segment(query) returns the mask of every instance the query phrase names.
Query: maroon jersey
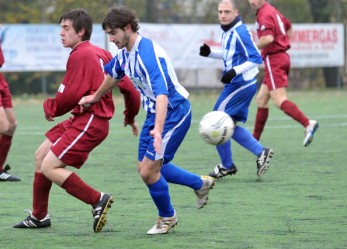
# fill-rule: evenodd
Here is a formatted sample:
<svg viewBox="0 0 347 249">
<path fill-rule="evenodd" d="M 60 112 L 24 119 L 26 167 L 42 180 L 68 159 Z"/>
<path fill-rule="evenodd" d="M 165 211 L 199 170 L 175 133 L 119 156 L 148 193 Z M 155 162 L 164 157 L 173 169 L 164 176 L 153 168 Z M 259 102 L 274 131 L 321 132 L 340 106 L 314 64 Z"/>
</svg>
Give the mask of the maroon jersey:
<svg viewBox="0 0 347 249">
<path fill-rule="evenodd" d="M 0 69 L 4 63 L 4 57 L 1 47 L 1 43 L 0 46 Z M 0 73 L 0 81 L 4 81 L 5 79 L 2 73 Z M 1 87 L 0 89 L 1 91 Z"/>
<path fill-rule="evenodd" d="M 267 35 L 271 35 L 274 37 L 274 41 L 266 47 L 261 50 L 263 59 L 268 55 L 279 53 L 287 51 L 290 47 L 290 41 L 287 35 L 287 31 L 291 28 L 291 22 L 282 14 L 276 9 L 267 2 L 257 11 L 256 17 L 256 26 L 258 38 Z"/>
<path fill-rule="evenodd" d="M 80 115 L 80 107 L 78 103 L 83 96 L 92 94 L 96 91 L 103 81 L 105 77 L 105 73 L 103 67 L 112 59 L 112 55 L 107 51 L 96 46 L 87 41 L 85 41 L 77 45 L 71 52 L 67 62 L 65 76 L 56 94 L 55 98 L 47 98 L 44 102 L 43 107 L 46 114 L 52 117 L 60 116 L 70 112 L 74 115 Z M 109 119 L 113 116 L 115 107 L 112 98 L 111 91 L 106 94 L 96 103 L 85 109 L 84 112 L 92 113 L 96 116 Z"/>
<path fill-rule="evenodd" d="M 1 43 L 0 46 L 0 66 L 1 68 L 4 63 L 4 58 L 3 53 L 1 47 Z"/>
</svg>

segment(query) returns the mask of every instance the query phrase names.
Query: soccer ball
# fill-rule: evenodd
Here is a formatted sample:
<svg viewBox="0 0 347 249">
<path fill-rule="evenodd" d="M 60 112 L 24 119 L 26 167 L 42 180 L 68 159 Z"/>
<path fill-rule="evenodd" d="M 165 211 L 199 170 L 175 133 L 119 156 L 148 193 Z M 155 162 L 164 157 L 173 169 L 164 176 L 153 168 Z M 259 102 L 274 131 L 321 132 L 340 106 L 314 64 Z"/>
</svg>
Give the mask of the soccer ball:
<svg viewBox="0 0 347 249">
<path fill-rule="evenodd" d="M 219 145 L 224 143 L 228 141 L 232 136 L 234 132 L 235 124 L 231 117 L 226 113 L 222 111 L 213 111 L 204 115 L 201 120 L 199 126 L 199 133 L 203 140 L 208 143 L 214 145 Z"/>
</svg>

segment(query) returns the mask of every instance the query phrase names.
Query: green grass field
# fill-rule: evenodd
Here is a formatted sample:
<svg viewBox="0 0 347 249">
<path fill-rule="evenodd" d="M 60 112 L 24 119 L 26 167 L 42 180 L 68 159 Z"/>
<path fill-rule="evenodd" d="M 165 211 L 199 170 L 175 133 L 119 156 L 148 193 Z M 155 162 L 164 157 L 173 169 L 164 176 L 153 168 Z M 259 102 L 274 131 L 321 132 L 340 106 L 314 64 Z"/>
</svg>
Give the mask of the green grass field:
<svg viewBox="0 0 347 249">
<path fill-rule="evenodd" d="M 178 215 L 179 223 L 175 230 L 167 235 L 147 237 L 146 233 L 153 225 L 157 217 L 157 211 L 148 193 L 147 187 L 143 184 L 136 170 L 137 146 L 137 138 L 132 136 L 130 128 L 122 128 L 123 106 L 120 97 L 116 97 L 117 110 L 108 138 L 92 152 L 88 161 L 78 173 L 86 182 L 101 191 L 111 193 L 115 198 L 115 202 L 109 212 L 107 224 L 101 233 L 95 234 L 92 227 L 91 207 L 72 197 L 56 185 L 52 187 L 49 210 L 52 220 L 52 228 L 33 230 L 13 229 L 12 226 L 27 216 L 22 210 L 32 208 L 33 157 L 35 151 L 44 138 L 44 132 L 53 125 L 44 120 L 42 109 L 42 98 L 14 98 L 15 109 L 19 124 L 7 162 L 11 165 L 13 175 L 20 177 L 23 181 L 14 183 L 0 182 L 0 248 L 54 249 L 59 248 L 138 248 L 180 248 L 210 248 L 253 248 L 266 249 L 273 248 L 324 249 L 347 248 L 347 91 L 289 92 L 288 97 L 295 102 L 311 118 L 320 121 L 320 127 L 312 144 L 306 148 L 302 146 L 303 128 L 271 105 L 270 116 L 261 142 L 266 146 L 273 148 L 275 153 L 269 171 L 258 182 L 256 175 L 256 157 L 235 143 L 233 145 L 234 160 L 239 169 L 238 175 L 218 180 L 214 188 L 210 193 L 208 205 L 199 211 L 195 207 L 196 198 L 192 190 L 182 186 L 170 185 L 171 198 Z M 216 94 L 194 93 L 191 97 L 193 109 L 193 120 L 191 129 L 176 156 L 173 163 L 198 174 L 207 174 L 219 162 L 215 148 L 203 142 L 198 133 L 198 123 L 203 114 L 211 110 L 216 99 Z M 252 131 L 256 107 L 253 101 L 246 126 Z M 142 124 L 144 114 L 142 109 L 137 121 Z"/>
</svg>

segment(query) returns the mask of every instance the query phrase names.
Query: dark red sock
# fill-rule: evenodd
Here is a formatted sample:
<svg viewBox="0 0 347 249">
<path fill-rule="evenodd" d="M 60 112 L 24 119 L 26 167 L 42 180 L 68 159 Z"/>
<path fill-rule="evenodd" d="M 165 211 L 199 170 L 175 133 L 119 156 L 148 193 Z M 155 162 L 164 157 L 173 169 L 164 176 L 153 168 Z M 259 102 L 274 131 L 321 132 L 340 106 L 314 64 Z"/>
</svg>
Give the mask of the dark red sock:
<svg viewBox="0 0 347 249">
<path fill-rule="evenodd" d="M 297 105 L 292 102 L 288 100 L 285 100 L 281 105 L 280 107 L 282 111 L 283 111 L 289 116 L 298 122 L 304 127 L 308 126 L 309 124 L 309 120 L 304 114 L 298 107 Z"/>
<path fill-rule="evenodd" d="M 3 168 L 5 162 L 12 143 L 12 136 L 5 135 L 1 135 L 0 138 L 0 171 L 4 169 Z"/>
<path fill-rule="evenodd" d="M 38 219 L 40 220 L 44 218 L 47 215 L 48 211 L 48 205 L 49 195 L 52 184 L 52 182 L 48 179 L 41 173 L 37 172 L 35 172 L 34 180 L 33 185 L 33 210 L 32 214 Z"/>
<path fill-rule="evenodd" d="M 255 139 L 259 140 L 264 129 L 266 122 L 268 118 L 269 112 L 269 108 L 264 108 L 258 107 L 256 116 L 254 129 L 253 136 Z"/>
<path fill-rule="evenodd" d="M 82 180 L 77 174 L 73 173 L 65 180 L 61 187 L 66 190 L 66 192 L 78 199 L 86 203 L 87 204 L 96 205 L 100 199 L 101 195 L 101 193 L 97 191 L 88 185 L 84 182 Z"/>
</svg>

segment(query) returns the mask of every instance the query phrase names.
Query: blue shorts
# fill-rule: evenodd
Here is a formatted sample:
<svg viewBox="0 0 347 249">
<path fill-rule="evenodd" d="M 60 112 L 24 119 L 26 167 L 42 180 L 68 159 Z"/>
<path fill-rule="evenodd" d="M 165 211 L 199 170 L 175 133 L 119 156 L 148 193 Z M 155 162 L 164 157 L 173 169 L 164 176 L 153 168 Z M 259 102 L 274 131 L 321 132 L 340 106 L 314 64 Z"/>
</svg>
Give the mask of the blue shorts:
<svg viewBox="0 0 347 249">
<path fill-rule="evenodd" d="M 150 134 L 150 131 L 154 128 L 155 120 L 155 114 L 151 113 L 148 113 L 141 132 L 139 141 L 138 154 L 138 160 L 142 161 L 144 157 L 146 157 L 154 161 L 158 160 L 163 159 L 163 164 L 170 162 L 173 158 L 189 129 L 191 123 L 192 115 L 190 103 L 187 99 L 186 101 L 179 105 L 174 109 L 169 109 L 167 115 L 162 136 L 162 153 L 160 154 L 156 153 L 153 145 L 154 139 Z"/>
<path fill-rule="evenodd" d="M 256 80 L 254 80 L 247 82 L 226 84 L 217 101 L 214 107 L 213 111 L 223 111 L 227 113 L 232 117 L 234 121 L 245 123 L 247 120 L 248 114 L 248 110 L 251 102 L 255 94 L 256 94 L 257 88 Z"/>
</svg>

